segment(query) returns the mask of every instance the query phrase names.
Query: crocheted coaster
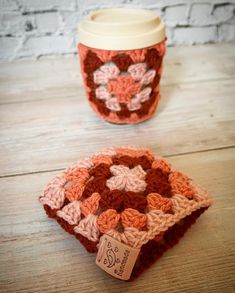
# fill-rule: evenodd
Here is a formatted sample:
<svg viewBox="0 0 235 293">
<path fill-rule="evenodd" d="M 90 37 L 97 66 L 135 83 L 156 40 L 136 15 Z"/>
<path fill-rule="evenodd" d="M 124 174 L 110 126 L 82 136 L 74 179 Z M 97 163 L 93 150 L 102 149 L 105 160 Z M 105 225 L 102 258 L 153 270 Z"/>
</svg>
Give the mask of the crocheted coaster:
<svg viewBox="0 0 235 293">
<path fill-rule="evenodd" d="M 212 201 L 205 190 L 196 185 L 189 177 L 172 167 L 169 162 L 159 156 L 155 156 L 147 149 L 139 149 L 132 147 L 108 148 L 107 149 L 81 161 L 74 163 L 53 179 L 46 187 L 40 200 L 49 217 L 56 219 L 61 226 L 68 232 L 76 236 L 89 252 L 97 252 L 99 247 L 98 260 L 102 259 L 106 271 L 118 278 L 123 278 L 132 280 L 152 264 L 169 248 L 176 244 L 185 232 L 206 209 L 211 205 Z M 123 255 L 116 257 L 119 252 Z M 114 267 L 116 271 L 110 271 Z"/>
<path fill-rule="evenodd" d="M 98 115 L 109 122 L 121 124 L 126 123 L 135 123 L 143 121 L 149 118 L 154 112 L 160 97 L 159 92 L 159 83 L 162 72 L 162 60 L 165 53 L 165 40 L 151 47 L 141 49 L 120 51 L 104 50 L 90 48 L 82 44 L 77 45 L 80 58 L 81 67 L 84 83 L 86 88 L 87 96 L 91 106 Z"/>
</svg>

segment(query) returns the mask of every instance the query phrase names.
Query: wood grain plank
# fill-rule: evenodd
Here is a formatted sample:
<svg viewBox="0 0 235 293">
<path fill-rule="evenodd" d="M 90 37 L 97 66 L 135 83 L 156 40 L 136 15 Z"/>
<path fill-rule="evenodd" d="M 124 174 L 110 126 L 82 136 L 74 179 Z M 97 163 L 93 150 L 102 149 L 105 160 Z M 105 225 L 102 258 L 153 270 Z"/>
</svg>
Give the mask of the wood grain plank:
<svg viewBox="0 0 235 293">
<path fill-rule="evenodd" d="M 0 69 L 0 103 L 18 103 L 23 101 L 59 98 L 76 97 L 80 97 L 84 98 L 84 93 L 81 87 L 81 77 L 79 67 L 78 56 L 66 57 L 44 58 L 35 62 L 30 60 L 19 61 L 12 63 L 2 63 Z M 199 46 L 168 48 L 164 64 L 164 72 L 162 80 L 162 86 L 167 85 L 197 82 L 222 79 L 235 78 L 235 43 L 229 43 L 227 44 L 205 45 Z"/>
<path fill-rule="evenodd" d="M 235 89 L 235 84 L 233 80 L 203 82 L 199 84 L 186 84 L 164 87 L 162 94 L 163 98 L 156 115 L 148 121 L 143 124 L 118 126 L 106 123 L 99 119 L 89 107 L 86 100 L 69 97 L 65 99 L 52 99 L 16 104 L 7 104 L 0 107 L 1 126 L 0 133 L 1 138 L 0 155 L 0 162 L 1 166 L 0 175 L 3 176 L 63 168 L 69 163 L 105 147 L 128 144 L 144 145 L 149 147 L 163 155 L 168 155 L 199 151 L 209 149 L 229 147 L 235 145 L 235 101 L 234 97 Z"/>
<path fill-rule="evenodd" d="M 228 149 L 170 157 L 172 164 L 184 171 L 210 191 L 214 198 L 214 204 L 198 221 L 185 236 L 180 243 L 168 252 L 149 270 L 133 283 L 127 283 L 113 279 L 94 265 L 94 255 L 86 253 L 77 240 L 63 231 L 53 220 L 47 218 L 38 202 L 37 198 L 47 181 L 54 176 L 55 172 L 12 177 L 13 178 L 1 178 L 0 190 L 2 195 L 0 199 L 0 211 L 1 217 L 0 228 L 1 232 L 0 257 L 1 266 L 0 275 L 0 292 L 123 292 L 234 292 L 235 288 L 234 276 L 235 272 L 235 241 L 234 226 L 235 212 L 234 208 L 235 202 L 234 192 L 235 186 L 234 176 L 235 168 L 235 149 Z"/>
</svg>

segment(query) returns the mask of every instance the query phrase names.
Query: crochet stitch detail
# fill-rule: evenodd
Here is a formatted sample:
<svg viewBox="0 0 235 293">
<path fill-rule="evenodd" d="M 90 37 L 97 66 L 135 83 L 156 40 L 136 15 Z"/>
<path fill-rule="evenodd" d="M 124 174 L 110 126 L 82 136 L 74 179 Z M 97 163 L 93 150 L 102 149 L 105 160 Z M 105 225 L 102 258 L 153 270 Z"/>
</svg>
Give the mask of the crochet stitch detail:
<svg viewBox="0 0 235 293">
<path fill-rule="evenodd" d="M 115 190 L 115 189 L 128 191 L 139 192 L 144 191 L 146 187 L 146 182 L 144 181 L 146 173 L 139 164 L 138 166 L 137 166 L 132 169 L 129 169 L 128 167 L 121 165 L 113 165 L 110 169 L 110 170 L 113 175 L 113 177 L 112 177 L 106 181 L 106 186 L 111 190 Z"/>
<path fill-rule="evenodd" d="M 134 50 L 118 51 L 109 51 L 89 48 L 81 44 L 78 45 L 78 50 L 81 57 L 81 65 L 83 74 L 84 82 L 86 86 L 88 98 L 93 109 L 104 119 L 116 123 L 134 123 L 142 121 L 150 117 L 155 109 L 159 100 L 159 83 L 162 70 L 162 61 L 165 51 L 165 40 L 163 42 L 148 48 Z"/>
<path fill-rule="evenodd" d="M 97 245 L 102 234 L 105 233 L 119 241 L 134 248 L 139 248 L 147 253 L 144 247 L 160 247 L 164 251 L 173 243 L 180 237 L 203 211 L 211 205 L 212 201 L 207 192 L 191 180 L 188 176 L 173 168 L 168 161 L 158 156 L 154 156 L 148 149 L 129 147 L 110 148 L 95 154 L 88 158 L 75 162 L 49 182 L 40 198 L 40 200 L 49 216 L 56 219 L 64 229 L 78 238 L 88 251 L 93 252 L 97 251 Z M 138 276 L 138 272 L 134 270 L 133 276 Z M 142 258 L 141 263 L 148 265 Z M 164 246 L 161 241 L 165 242 Z"/>
<path fill-rule="evenodd" d="M 119 71 L 119 69 L 114 64 L 110 64 L 102 65 L 99 69 L 94 72 L 94 80 L 95 84 L 99 85 L 95 90 L 96 97 L 101 100 L 105 101 L 106 107 L 113 111 L 121 111 L 121 104 L 126 104 L 128 109 L 131 111 L 137 110 L 141 108 L 141 103 L 145 102 L 149 99 L 151 91 L 152 91 L 151 87 L 144 87 L 152 82 L 156 74 L 156 70 L 147 70 L 147 63 L 139 63 L 131 65 L 125 73 Z"/>
</svg>

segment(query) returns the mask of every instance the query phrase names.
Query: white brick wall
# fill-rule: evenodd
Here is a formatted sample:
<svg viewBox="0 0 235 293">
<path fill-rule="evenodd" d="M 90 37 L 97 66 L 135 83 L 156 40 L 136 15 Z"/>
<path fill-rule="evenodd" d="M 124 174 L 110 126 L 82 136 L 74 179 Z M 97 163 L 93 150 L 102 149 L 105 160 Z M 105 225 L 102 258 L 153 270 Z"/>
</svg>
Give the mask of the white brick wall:
<svg viewBox="0 0 235 293">
<path fill-rule="evenodd" d="M 177 5 L 166 7 L 164 12 L 163 18 L 167 26 L 172 27 L 187 25 L 188 24 L 189 6 L 190 5 L 181 4 L 183 5 Z"/>
<path fill-rule="evenodd" d="M 0 0 L 0 60 L 11 60 L 26 57 L 37 57 L 50 54 L 68 54 L 76 52 L 77 24 L 82 17 L 90 11 L 99 8 L 127 6 L 151 9 L 160 15 L 164 20 L 167 26 L 168 45 L 194 44 L 235 40 L 235 0 L 228 1 L 224 0 Z"/>
<path fill-rule="evenodd" d="M 215 42 L 217 39 L 217 30 L 216 26 L 208 26 L 206 30 L 204 27 L 196 27 L 180 28 L 175 28 L 174 35 L 174 43 L 179 45 L 187 43 L 187 44 L 206 43 L 211 42 Z"/>
</svg>

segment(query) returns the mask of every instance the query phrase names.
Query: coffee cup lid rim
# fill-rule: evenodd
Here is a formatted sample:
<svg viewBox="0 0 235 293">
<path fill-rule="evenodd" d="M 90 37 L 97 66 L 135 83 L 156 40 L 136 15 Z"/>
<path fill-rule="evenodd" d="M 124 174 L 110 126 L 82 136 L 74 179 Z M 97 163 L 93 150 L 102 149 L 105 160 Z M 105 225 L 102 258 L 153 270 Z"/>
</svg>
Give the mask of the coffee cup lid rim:
<svg viewBox="0 0 235 293">
<path fill-rule="evenodd" d="M 159 16 L 152 11 L 144 9 L 128 8 L 111 8 L 107 9 L 103 9 L 92 11 L 81 21 L 78 27 L 79 38 L 79 42 L 92 48 L 114 50 L 126 50 L 142 48 L 154 45 L 165 39 L 165 25 Z"/>
</svg>

